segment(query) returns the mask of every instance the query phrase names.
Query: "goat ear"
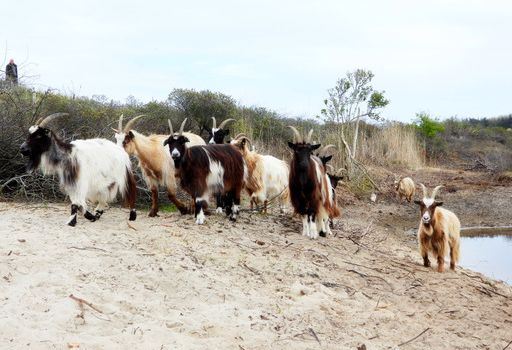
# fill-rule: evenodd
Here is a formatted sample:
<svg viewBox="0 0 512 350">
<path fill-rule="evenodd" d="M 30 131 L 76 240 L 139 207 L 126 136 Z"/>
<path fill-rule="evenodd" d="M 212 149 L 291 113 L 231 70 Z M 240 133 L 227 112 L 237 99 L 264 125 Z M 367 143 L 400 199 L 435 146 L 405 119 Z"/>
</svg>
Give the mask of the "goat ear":
<svg viewBox="0 0 512 350">
<path fill-rule="evenodd" d="M 418 205 L 421 205 L 423 203 L 419 200 L 415 200 L 414 203 Z"/>
<path fill-rule="evenodd" d="M 131 130 L 129 131 L 127 136 L 131 139 L 135 138 L 134 137 L 134 135 L 132 131 Z"/>
<path fill-rule="evenodd" d="M 434 203 L 436 207 L 438 206 L 442 206 L 443 204 L 443 202 L 441 201 L 435 201 Z"/>
<path fill-rule="evenodd" d="M 321 145 L 322 144 L 315 144 L 317 145 L 312 145 L 311 148 L 311 150 L 315 150 L 319 148 Z"/>
<path fill-rule="evenodd" d="M 169 139 L 167 139 L 163 142 L 163 146 L 165 146 L 169 143 Z"/>
<path fill-rule="evenodd" d="M 183 136 L 183 137 L 184 142 L 182 143 L 186 143 L 190 141 L 189 140 L 186 136 Z"/>
<path fill-rule="evenodd" d="M 332 155 L 330 156 L 323 157 L 324 164 L 328 162 L 332 159 L 333 156 Z"/>
<path fill-rule="evenodd" d="M 288 146 L 293 150 L 295 150 L 295 144 L 291 142 L 288 142 Z"/>
</svg>

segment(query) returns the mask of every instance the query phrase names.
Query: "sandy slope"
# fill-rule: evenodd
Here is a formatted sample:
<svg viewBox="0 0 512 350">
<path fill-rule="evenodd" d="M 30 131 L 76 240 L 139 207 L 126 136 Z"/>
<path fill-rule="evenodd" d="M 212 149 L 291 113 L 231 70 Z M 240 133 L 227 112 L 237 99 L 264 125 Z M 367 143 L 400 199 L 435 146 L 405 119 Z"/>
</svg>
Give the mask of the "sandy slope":
<svg viewBox="0 0 512 350">
<path fill-rule="evenodd" d="M 66 349 L 69 343 L 78 343 L 81 349 L 331 349 L 355 349 L 364 343 L 367 349 L 503 349 L 512 338 L 512 287 L 490 280 L 476 273 L 460 269 L 442 274 L 423 268 L 412 237 L 393 231 L 392 218 L 415 213 L 414 208 L 406 206 L 397 209 L 390 204 L 364 205 L 346 208 L 343 221 L 337 224 L 334 237 L 311 241 L 299 235 L 299 220 L 275 215 L 264 216 L 244 213 L 235 225 L 220 216 L 209 216 L 205 226 L 196 226 L 190 216 L 167 214 L 153 219 L 140 212 L 133 229 L 128 227 L 125 209 L 112 208 L 97 222 L 91 223 L 82 218 L 75 228 L 64 226 L 69 208 L 62 204 L 37 205 L 0 203 L 0 349 Z M 72 300 L 70 294 L 91 302 L 101 313 Z M 409 343 L 398 346 L 425 331 L 421 336 Z"/>
</svg>

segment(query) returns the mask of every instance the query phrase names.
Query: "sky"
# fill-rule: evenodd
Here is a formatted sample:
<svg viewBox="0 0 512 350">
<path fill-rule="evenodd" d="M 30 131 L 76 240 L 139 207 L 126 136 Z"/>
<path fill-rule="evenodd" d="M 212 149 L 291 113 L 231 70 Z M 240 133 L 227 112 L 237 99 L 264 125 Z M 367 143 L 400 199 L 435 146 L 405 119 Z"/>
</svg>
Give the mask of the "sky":
<svg viewBox="0 0 512 350">
<path fill-rule="evenodd" d="M 183 88 L 221 92 L 231 96 L 242 105 L 267 107 L 287 116 L 312 117 L 319 114 L 328 89 L 334 87 L 338 79 L 359 68 L 371 70 L 375 75 L 372 84 L 375 89 L 384 91 L 390 102 L 381 115 L 389 120 L 412 121 L 418 112 L 426 112 L 435 117 L 490 117 L 512 113 L 512 2 L 504 0 L 439 0 L 285 1 L 271 0 L 246 1 L 240 0 L 190 1 L 112 1 L 102 0 L 48 1 L 17 0 L 4 5 L 0 25 L 0 59 L 4 64 L 13 57 L 25 82 L 39 89 L 53 88 L 63 93 L 85 96 L 101 95 L 123 102 L 131 95 L 140 101 L 165 100 L 174 88 Z"/>
</svg>

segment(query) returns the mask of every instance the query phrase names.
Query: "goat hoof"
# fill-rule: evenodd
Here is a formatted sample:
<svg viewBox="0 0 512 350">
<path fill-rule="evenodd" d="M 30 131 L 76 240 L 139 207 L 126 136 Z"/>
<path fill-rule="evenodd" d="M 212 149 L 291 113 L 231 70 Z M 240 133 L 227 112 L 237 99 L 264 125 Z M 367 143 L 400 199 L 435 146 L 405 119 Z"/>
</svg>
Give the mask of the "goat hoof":
<svg viewBox="0 0 512 350">
<path fill-rule="evenodd" d="M 77 220 L 76 213 L 71 220 L 69 220 L 67 224 L 72 227 L 75 227 L 77 222 Z"/>
<path fill-rule="evenodd" d="M 326 232 L 322 231 L 321 230 L 319 234 L 320 236 L 321 237 L 326 237 Z"/>
<path fill-rule="evenodd" d="M 158 216 L 157 211 L 152 209 L 149 213 L 148 216 L 151 217 L 158 217 L 159 215 Z"/>
<path fill-rule="evenodd" d="M 89 212 L 87 210 L 84 214 L 84 217 L 92 222 L 96 221 L 96 216 L 95 216 Z"/>
<path fill-rule="evenodd" d="M 236 222 L 237 219 L 236 216 L 230 216 L 229 219 L 231 221 Z"/>
<path fill-rule="evenodd" d="M 136 212 L 133 208 L 130 212 L 129 219 L 129 221 L 135 221 L 137 216 Z"/>
</svg>

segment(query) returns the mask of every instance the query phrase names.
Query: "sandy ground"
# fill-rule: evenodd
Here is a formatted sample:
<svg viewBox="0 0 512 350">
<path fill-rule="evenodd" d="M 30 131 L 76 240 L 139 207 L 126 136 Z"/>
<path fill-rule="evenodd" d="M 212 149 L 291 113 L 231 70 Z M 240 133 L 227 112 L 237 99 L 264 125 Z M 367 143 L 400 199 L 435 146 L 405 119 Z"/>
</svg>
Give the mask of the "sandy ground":
<svg viewBox="0 0 512 350">
<path fill-rule="evenodd" d="M 127 210 L 110 208 L 98 222 L 91 223 L 81 217 L 75 228 L 64 226 L 70 208 L 62 204 L 42 204 L 0 203 L 0 349 L 66 349 L 71 346 L 87 349 L 361 349 L 363 344 L 370 349 L 504 349 L 512 340 L 512 287 L 465 269 L 439 274 L 422 266 L 413 235 L 405 233 L 416 226 L 418 212 L 414 205 L 400 205 L 385 196 L 376 203 L 359 202 L 346 208 L 331 237 L 312 241 L 301 236 L 299 219 L 275 214 L 266 216 L 244 212 L 235 224 L 218 215 L 208 216 L 205 226 L 196 226 L 192 217 L 172 213 L 149 219 L 143 211 L 131 229 L 127 222 Z M 500 221 L 510 224 L 512 220 L 510 206 L 511 188 L 487 186 L 477 189 L 460 179 L 451 181 L 456 190 L 444 194 L 445 205 L 459 213 L 465 225 L 492 224 Z M 94 308 L 70 298 L 71 294 L 92 304 Z M 491 203 L 494 209 L 487 206 L 489 213 L 482 212 L 483 203 Z"/>
</svg>

